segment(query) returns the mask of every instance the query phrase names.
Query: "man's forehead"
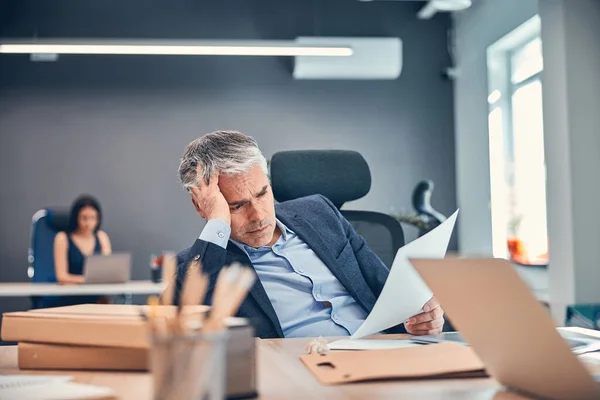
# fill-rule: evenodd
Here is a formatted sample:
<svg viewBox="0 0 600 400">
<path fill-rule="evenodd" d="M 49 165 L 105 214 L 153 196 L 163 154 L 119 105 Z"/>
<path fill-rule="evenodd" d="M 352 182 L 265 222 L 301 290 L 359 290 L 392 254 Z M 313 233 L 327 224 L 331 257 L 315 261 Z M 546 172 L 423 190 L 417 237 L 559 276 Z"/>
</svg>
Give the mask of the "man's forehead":
<svg viewBox="0 0 600 400">
<path fill-rule="evenodd" d="M 231 187 L 246 189 L 250 187 L 258 187 L 262 188 L 266 184 L 268 184 L 268 181 L 264 175 L 246 174 L 238 174 L 230 176 L 221 175 L 218 182 Z"/>
<path fill-rule="evenodd" d="M 253 194 L 258 194 L 264 187 L 270 185 L 264 174 L 257 175 L 255 174 L 239 174 L 241 175 L 229 176 L 225 177 L 225 176 L 219 178 L 219 185 L 222 191 L 232 197 L 237 195 L 246 198 L 250 192 Z M 228 199 L 229 200 L 238 200 L 236 199 Z"/>
</svg>

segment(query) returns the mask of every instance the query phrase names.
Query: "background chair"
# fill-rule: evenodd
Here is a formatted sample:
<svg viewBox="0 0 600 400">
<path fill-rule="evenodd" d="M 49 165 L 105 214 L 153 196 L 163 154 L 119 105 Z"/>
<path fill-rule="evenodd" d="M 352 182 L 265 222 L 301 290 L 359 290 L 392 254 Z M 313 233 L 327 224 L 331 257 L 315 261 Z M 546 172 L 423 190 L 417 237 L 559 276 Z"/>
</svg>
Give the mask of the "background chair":
<svg viewBox="0 0 600 400">
<path fill-rule="evenodd" d="M 434 183 L 430 180 L 424 180 L 417 184 L 413 191 L 412 199 L 412 203 L 417 215 L 423 222 L 426 227 L 419 229 L 419 236 L 421 236 L 437 227 L 447 219 L 445 216 L 433 208 L 431 204 L 431 198 L 434 188 Z"/>
<path fill-rule="evenodd" d="M 33 283 L 57 283 L 55 271 L 54 256 L 54 240 L 57 233 L 61 231 L 67 231 L 69 223 L 70 211 L 69 207 L 54 207 L 40 210 L 33 215 L 32 221 L 30 245 L 28 259 L 29 264 L 28 275 Z M 31 296 L 32 309 L 54 307 L 61 305 L 61 301 L 64 301 L 65 296 Z M 114 297 L 113 302 L 119 304 L 132 304 L 132 297 L 131 293 L 124 293 Z M 77 296 L 85 303 L 97 296 Z"/>
<path fill-rule="evenodd" d="M 371 187 L 371 174 L 367 163 L 360 153 L 354 151 L 338 150 L 303 150 L 301 151 L 285 151 L 276 153 L 272 156 L 270 164 L 270 174 L 274 197 L 279 202 L 316 194 L 320 194 L 327 197 L 339 210 L 346 202 L 363 198 L 369 191 Z M 404 234 L 400 223 L 393 217 L 384 213 L 369 211 L 340 210 L 342 214 L 364 238 L 369 246 L 387 266 L 391 267 L 397 250 L 404 245 Z"/>
<path fill-rule="evenodd" d="M 55 273 L 53 245 L 56 234 L 67 229 L 69 220 L 69 208 L 56 207 L 43 209 L 35 213 L 32 218 L 31 236 L 28 260 L 29 262 L 28 275 L 33 283 L 53 283 L 57 282 Z M 31 296 L 32 308 L 43 308 L 48 301 L 55 296 Z"/>
</svg>

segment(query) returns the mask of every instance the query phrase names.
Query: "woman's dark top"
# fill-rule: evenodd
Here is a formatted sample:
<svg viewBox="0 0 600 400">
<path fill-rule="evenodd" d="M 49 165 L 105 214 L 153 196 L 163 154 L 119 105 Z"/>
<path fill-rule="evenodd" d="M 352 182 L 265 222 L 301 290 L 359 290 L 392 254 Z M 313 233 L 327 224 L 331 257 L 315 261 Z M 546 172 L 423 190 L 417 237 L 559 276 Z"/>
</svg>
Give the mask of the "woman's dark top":
<svg viewBox="0 0 600 400">
<path fill-rule="evenodd" d="M 83 295 L 81 296 L 45 296 L 40 299 L 40 308 L 56 307 L 80 304 L 95 303 L 103 296 L 91 295 Z M 80 250 L 70 237 L 68 234 L 68 273 L 75 275 L 84 275 L 84 265 L 86 256 L 84 256 Z M 93 254 L 101 254 L 101 246 L 96 233 L 95 236 L 95 245 Z"/>
<path fill-rule="evenodd" d="M 83 266 L 85 261 L 85 257 L 77 246 L 72 239 L 70 235 L 68 235 L 68 273 L 76 275 L 84 275 Z M 101 249 L 100 242 L 99 242 L 97 234 L 95 234 L 95 245 L 94 249 L 93 254 L 101 254 Z"/>
</svg>

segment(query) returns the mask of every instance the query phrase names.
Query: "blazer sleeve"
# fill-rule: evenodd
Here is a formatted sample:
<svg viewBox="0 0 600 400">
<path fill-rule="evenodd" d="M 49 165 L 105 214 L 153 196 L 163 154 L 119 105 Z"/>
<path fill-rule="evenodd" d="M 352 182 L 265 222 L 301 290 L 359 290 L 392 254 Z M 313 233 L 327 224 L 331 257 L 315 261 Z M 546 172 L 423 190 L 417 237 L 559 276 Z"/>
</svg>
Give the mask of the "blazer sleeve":
<svg viewBox="0 0 600 400">
<path fill-rule="evenodd" d="M 185 278 L 187 274 L 189 265 L 193 260 L 197 260 L 201 261 L 203 273 L 207 274 L 209 278 L 209 284 L 204 304 L 210 304 L 212 297 L 212 292 L 214 288 L 218 274 L 224 265 L 226 256 L 227 250 L 213 243 L 203 240 L 197 239 L 188 252 L 186 258 L 178 265 L 175 286 L 173 303 L 179 305 L 181 292 Z"/>
<path fill-rule="evenodd" d="M 382 290 L 390 270 L 369 247 L 363 237 L 359 235 L 351 224 L 327 198 L 321 196 L 323 200 L 332 210 L 342 225 L 347 238 L 351 245 L 363 276 L 366 282 L 377 298 Z"/>
</svg>

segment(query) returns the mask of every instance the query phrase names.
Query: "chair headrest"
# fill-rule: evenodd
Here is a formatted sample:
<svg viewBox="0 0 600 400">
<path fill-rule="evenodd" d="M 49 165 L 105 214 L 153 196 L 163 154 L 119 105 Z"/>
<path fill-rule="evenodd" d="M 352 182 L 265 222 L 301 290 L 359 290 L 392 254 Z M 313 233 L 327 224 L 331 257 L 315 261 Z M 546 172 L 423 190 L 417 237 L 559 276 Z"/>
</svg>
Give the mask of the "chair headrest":
<svg viewBox="0 0 600 400">
<path fill-rule="evenodd" d="M 68 208 L 62 207 L 55 207 L 51 208 L 46 208 L 47 213 L 46 217 L 48 225 L 55 231 L 67 231 L 69 224 L 69 216 L 70 212 Z"/>
<path fill-rule="evenodd" d="M 368 164 L 361 154 L 355 151 L 339 150 L 303 150 L 301 151 L 285 151 L 276 153 L 271 157 L 270 172 L 273 191 L 275 199 L 280 202 L 310 195 L 320 194 L 328 198 L 338 209 L 346 202 L 362 198 L 369 192 L 371 185 L 371 177 Z"/>
</svg>

